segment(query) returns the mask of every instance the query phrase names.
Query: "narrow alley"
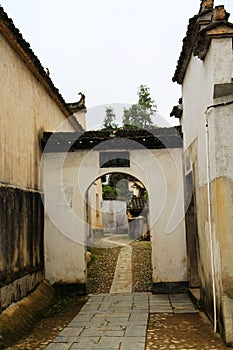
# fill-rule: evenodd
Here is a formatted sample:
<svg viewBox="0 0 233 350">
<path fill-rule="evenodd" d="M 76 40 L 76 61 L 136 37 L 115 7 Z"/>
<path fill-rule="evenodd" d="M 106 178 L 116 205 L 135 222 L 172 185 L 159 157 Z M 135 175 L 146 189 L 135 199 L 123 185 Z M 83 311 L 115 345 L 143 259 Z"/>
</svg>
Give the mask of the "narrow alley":
<svg viewBox="0 0 233 350">
<path fill-rule="evenodd" d="M 56 2 L 56 6 L 23 0 L 11 6 L 9 0 L 2 0 L 0 7 L 0 132 L 1 138 L 0 163 L 0 350 L 31 350 L 114 349 L 118 350 L 181 349 L 225 349 L 233 346 L 233 70 L 233 24 L 229 19 L 228 0 L 221 5 L 212 0 L 193 0 L 194 6 L 183 0 L 183 4 L 149 1 L 148 7 L 136 2 L 110 5 L 109 1 L 88 8 L 85 1 Z M 179 85 L 176 95 L 170 94 L 168 76 Z M 52 49 L 51 61 L 45 60 L 45 56 Z M 173 60 L 174 72 L 172 78 L 171 63 L 165 59 Z M 145 41 L 152 32 L 153 40 Z M 185 17 L 188 26 L 184 32 Z M 58 89 L 54 81 L 61 82 Z"/>
<path fill-rule="evenodd" d="M 81 309 L 66 326 L 56 328 L 57 332 L 39 343 L 40 331 L 36 325 L 33 332 L 37 338 L 37 343 L 33 343 L 36 338 L 29 336 L 7 350 L 26 349 L 64 350 L 75 349 L 116 349 L 120 350 L 176 349 L 184 350 L 193 349 L 225 349 L 224 343 L 218 335 L 214 334 L 210 323 L 204 315 L 192 302 L 187 294 L 172 294 L 154 295 L 149 291 L 135 292 L 133 286 L 135 282 L 134 271 L 139 265 L 135 264 L 135 252 L 139 261 L 138 249 L 141 249 L 141 256 L 148 254 L 149 242 L 127 242 L 123 236 L 122 247 L 116 253 L 111 254 L 115 272 L 113 278 L 109 275 L 112 283 L 109 293 L 89 294 L 88 299 L 84 304 Z M 114 241 L 114 236 L 105 239 L 105 246 L 109 243 L 119 245 L 119 238 Z M 107 252 L 116 248 L 103 248 Z M 110 263 L 109 257 L 105 262 L 106 265 Z M 145 266 L 145 272 L 151 267 Z M 73 308 L 71 303 L 68 308 Z M 150 265 L 149 259 L 146 264 Z M 94 264 L 98 264 L 98 259 Z M 102 264 L 104 260 L 99 260 Z"/>
</svg>

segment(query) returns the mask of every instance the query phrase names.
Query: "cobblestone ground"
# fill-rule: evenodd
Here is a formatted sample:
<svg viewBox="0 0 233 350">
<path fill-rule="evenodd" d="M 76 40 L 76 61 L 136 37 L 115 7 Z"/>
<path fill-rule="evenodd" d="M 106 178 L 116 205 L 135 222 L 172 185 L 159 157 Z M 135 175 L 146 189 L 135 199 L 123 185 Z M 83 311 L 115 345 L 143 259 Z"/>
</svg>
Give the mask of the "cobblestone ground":
<svg viewBox="0 0 233 350">
<path fill-rule="evenodd" d="M 189 350 L 193 349 L 197 350 L 214 349 L 227 349 L 219 335 L 213 333 L 212 327 L 208 319 L 201 313 L 196 313 L 192 314 L 150 314 L 147 336 L 146 350 L 161 349 L 167 350 L 170 349 Z"/>
</svg>

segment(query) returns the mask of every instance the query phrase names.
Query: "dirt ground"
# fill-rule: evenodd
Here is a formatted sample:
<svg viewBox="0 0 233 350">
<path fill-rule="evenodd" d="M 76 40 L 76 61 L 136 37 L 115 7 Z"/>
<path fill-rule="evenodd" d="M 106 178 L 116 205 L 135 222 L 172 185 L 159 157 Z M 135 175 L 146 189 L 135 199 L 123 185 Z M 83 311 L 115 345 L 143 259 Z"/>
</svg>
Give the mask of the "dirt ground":
<svg viewBox="0 0 233 350">
<path fill-rule="evenodd" d="M 198 350 L 211 349 L 227 349 L 219 335 L 213 333 L 213 330 L 209 321 L 203 313 L 196 313 L 192 314 L 151 314 L 150 317 L 147 334 L 147 341 L 146 350 L 159 349 L 176 349 L 185 350 L 194 349 Z"/>
</svg>

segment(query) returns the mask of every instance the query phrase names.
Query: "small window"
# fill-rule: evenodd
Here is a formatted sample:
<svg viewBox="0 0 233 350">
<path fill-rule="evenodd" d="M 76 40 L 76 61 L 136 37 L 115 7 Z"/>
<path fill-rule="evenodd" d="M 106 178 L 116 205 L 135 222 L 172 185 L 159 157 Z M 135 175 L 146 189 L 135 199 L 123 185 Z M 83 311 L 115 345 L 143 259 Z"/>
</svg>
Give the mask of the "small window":
<svg viewBox="0 0 233 350">
<path fill-rule="evenodd" d="M 130 165 L 129 152 L 101 152 L 100 155 L 100 168 L 106 168 L 125 167 L 130 167 Z"/>
</svg>

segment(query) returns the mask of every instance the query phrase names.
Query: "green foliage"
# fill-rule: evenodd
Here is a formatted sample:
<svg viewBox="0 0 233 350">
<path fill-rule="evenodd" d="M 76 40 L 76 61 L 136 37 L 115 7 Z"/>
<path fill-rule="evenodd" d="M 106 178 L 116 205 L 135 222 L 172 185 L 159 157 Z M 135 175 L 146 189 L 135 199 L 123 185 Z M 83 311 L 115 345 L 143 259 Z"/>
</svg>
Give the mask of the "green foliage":
<svg viewBox="0 0 233 350">
<path fill-rule="evenodd" d="M 116 199 L 121 200 L 128 200 L 130 195 L 128 184 L 128 181 L 138 181 L 135 177 L 128 174 L 120 173 L 110 173 L 108 177 L 108 181 L 106 185 L 106 183 L 102 183 L 102 190 L 103 198 L 104 200 L 108 199 L 112 199 L 112 200 Z"/>
<path fill-rule="evenodd" d="M 124 130 L 125 129 L 143 129 L 156 127 L 151 118 L 153 114 L 157 111 L 157 106 L 155 102 L 152 98 L 150 94 L 150 89 L 148 86 L 141 84 L 138 89 L 137 93 L 138 97 L 138 102 L 134 104 L 128 109 L 124 108 L 122 120 Z M 105 108 L 105 117 L 103 123 L 103 129 L 109 130 L 112 129 L 123 129 L 116 124 L 116 115 L 113 108 L 110 106 Z"/>
<path fill-rule="evenodd" d="M 128 175 L 121 173 L 111 173 L 109 176 L 108 182 L 111 187 L 115 188 L 117 187 L 117 183 L 122 180 L 126 179 Z"/>
<path fill-rule="evenodd" d="M 88 269 L 91 265 L 95 264 L 98 258 L 98 255 L 96 254 L 92 254 L 92 258 L 90 262 L 88 264 Z"/>
<path fill-rule="evenodd" d="M 128 192 L 128 184 L 127 175 L 119 173 L 111 173 L 109 177 L 108 184 L 102 184 L 103 198 L 104 199 L 115 199 L 124 200 L 127 198 Z"/>
<path fill-rule="evenodd" d="M 142 129 L 144 128 L 153 127 L 154 125 L 153 121 L 152 121 L 150 113 L 148 113 L 147 109 L 142 106 L 138 104 L 134 104 L 128 109 L 124 109 L 123 122 L 124 128 L 138 128 Z"/>
<path fill-rule="evenodd" d="M 150 95 L 150 88 L 145 85 L 140 85 L 138 92 L 138 105 L 142 106 L 143 107 L 152 114 L 156 112 L 157 110 L 157 106 L 155 102 Z"/>
<path fill-rule="evenodd" d="M 157 111 L 157 107 L 155 102 L 150 95 L 149 87 L 145 85 L 140 85 L 138 92 L 138 102 L 137 104 L 133 104 L 129 109 L 124 109 L 123 120 L 123 124 L 124 128 L 140 128 L 142 129 L 147 128 L 156 127 L 153 122 L 151 118 L 153 114 Z"/>
<path fill-rule="evenodd" d="M 111 199 L 116 199 L 117 197 L 117 193 L 116 189 L 107 184 L 102 184 L 102 192 L 103 198 L 104 200 Z"/>
<path fill-rule="evenodd" d="M 117 124 L 115 122 L 116 120 L 116 116 L 114 112 L 114 109 L 110 107 L 106 107 L 105 110 L 106 115 L 105 116 L 103 123 L 103 128 L 106 129 L 113 129 L 117 128 Z"/>
<path fill-rule="evenodd" d="M 110 174 L 108 182 L 110 186 L 116 190 L 117 194 L 117 199 L 120 200 L 128 200 L 129 198 L 129 192 L 128 181 L 136 181 L 138 180 L 134 177 L 130 175 L 121 173 L 113 173 L 111 174 Z"/>
<path fill-rule="evenodd" d="M 143 194 L 143 198 L 146 200 L 148 200 L 148 193 L 146 189 L 145 189 Z"/>
</svg>

